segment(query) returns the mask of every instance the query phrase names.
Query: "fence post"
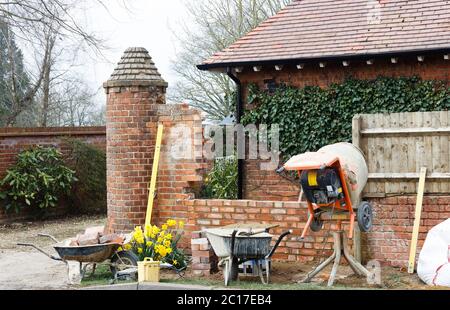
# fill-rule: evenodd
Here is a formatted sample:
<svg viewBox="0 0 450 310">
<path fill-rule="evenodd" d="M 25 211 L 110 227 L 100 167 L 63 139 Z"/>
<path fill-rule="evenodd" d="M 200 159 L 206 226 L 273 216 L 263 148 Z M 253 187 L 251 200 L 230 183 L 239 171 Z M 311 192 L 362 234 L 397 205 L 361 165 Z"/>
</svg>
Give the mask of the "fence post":
<svg viewBox="0 0 450 310">
<path fill-rule="evenodd" d="M 356 147 L 361 148 L 361 115 L 357 115 L 353 118 L 352 125 L 352 137 L 353 143 Z M 353 245 L 354 249 L 354 258 L 360 263 L 362 262 L 361 243 L 361 232 L 357 224 L 356 226 L 355 224 L 354 233 Z"/>
</svg>

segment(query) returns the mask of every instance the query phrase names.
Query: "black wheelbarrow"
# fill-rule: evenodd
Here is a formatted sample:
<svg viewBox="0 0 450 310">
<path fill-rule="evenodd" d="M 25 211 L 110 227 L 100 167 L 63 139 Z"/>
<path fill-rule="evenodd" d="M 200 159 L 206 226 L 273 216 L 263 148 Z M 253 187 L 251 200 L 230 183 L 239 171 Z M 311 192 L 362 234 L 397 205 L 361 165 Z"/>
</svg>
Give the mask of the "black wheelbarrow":
<svg viewBox="0 0 450 310">
<path fill-rule="evenodd" d="M 248 229 L 243 230 L 226 228 L 219 229 L 213 229 L 205 230 L 208 239 L 217 256 L 221 259 L 219 265 L 224 266 L 224 282 L 227 287 L 231 281 L 237 281 L 239 272 L 239 265 L 249 261 L 253 261 L 253 266 L 260 278 L 262 283 L 267 285 L 270 281 L 271 259 L 282 240 L 293 231 L 284 232 L 278 239 L 273 247 L 270 246 L 273 236 L 267 232 L 267 230 L 252 231 Z"/>
<path fill-rule="evenodd" d="M 67 246 L 52 236 L 47 234 L 40 234 L 37 236 L 50 238 L 52 240 L 56 243 L 53 247 L 58 255 L 52 255 L 34 244 L 26 243 L 18 243 L 18 246 L 32 247 L 53 260 L 63 262 L 67 265 L 69 261 L 78 262 L 80 267 L 80 274 L 83 279 L 85 277 L 88 266 L 92 266 L 93 270 L 92 273 L 95 273 L 96 266 L 101 264 L 109 266 L 115 280 L 117 280 L 118 273 L 123 273 L 127 270 L 137 270 L 138 257 L 130 251 L 118 251 L 118 249 L 124 245 L 117 243 L 113 243 L 84 246 Z"/>
</svg>

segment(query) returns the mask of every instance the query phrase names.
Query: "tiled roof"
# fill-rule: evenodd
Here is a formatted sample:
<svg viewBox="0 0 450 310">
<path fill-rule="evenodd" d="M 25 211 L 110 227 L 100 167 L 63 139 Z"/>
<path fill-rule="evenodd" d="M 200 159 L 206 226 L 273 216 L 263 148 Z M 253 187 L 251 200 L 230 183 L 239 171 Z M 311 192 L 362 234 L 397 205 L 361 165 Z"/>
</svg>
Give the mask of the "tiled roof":
<svg viewBox="0 0 450 310">
<path fill-rule="evenodd" d="M 399 53 L 411 51 L 444 50 L 450 49 L 450 1 L 442 0 L 294 0 L 291 4 L 277 14 L 261 24 L 252 31 L 226 49 L 214 55 L 203 63 L 200 67 L 219 67 L 232 64 L 243 63 L 253 63 L 280 60 L 312 59 Z"/>
<path fill-rule="evenodd" d="M 120 61 L 108 81 L 109 84 L 120 84 L 120 82 L 130 82 L 135 81 L 158 84 L 166 84 L 155 65 L 151 57 L 146 49 L 141 47 L 133 47 L 127 49 L 124 53 Z"/>
</svg>

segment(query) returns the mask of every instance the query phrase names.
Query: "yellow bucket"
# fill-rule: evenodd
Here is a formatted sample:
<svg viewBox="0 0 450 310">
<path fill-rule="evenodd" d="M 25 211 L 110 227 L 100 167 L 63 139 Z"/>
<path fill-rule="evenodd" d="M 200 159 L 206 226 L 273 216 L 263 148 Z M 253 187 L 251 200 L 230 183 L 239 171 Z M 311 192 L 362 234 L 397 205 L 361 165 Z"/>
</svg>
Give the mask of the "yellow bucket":
<svg viewBox="0 0 450 310">
<path fill-rule="evenodd" d="M 160 262 L 156 262 L 154 261 L 150 258 L 145 258 L 143 262 L 138 262 L 138 281 L 139 283 L 146 282 L 160 282 Z"/>
</svg>

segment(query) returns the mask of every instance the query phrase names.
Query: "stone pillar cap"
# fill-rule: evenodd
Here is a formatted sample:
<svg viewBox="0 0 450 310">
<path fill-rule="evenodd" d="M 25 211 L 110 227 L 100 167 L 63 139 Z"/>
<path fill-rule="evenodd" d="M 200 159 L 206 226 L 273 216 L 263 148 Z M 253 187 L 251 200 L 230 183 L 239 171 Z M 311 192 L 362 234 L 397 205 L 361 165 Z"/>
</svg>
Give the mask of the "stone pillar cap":
<svg viewBox="0 0 450 310">
<path fill-rule="evenodd" d="M 164 80 L 160 74 L 147 50 L 141 47 L 131 47 L 126 50 L 117 66 L 108 81 L 103 84 L 104 88 L 114 87 L 139 86 L 158 86 L 167 87 L 168 83 Z"/>
</svg>

